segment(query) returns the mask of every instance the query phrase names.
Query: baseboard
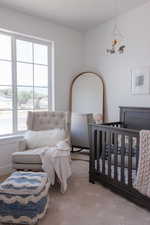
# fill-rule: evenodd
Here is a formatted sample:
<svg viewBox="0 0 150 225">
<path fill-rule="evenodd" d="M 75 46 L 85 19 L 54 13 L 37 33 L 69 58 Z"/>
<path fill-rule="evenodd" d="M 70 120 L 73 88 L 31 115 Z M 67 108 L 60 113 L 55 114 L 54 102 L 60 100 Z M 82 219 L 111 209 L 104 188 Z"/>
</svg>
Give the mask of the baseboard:
<svg viewBox="0 0 150 225">
<path fill-rule="evenodd" d="M 13 170 L 11 164 L 9 164 L 4 167 L 0 167 L 0 176 L 6 175 L 12 173 Z"/>
</svg>

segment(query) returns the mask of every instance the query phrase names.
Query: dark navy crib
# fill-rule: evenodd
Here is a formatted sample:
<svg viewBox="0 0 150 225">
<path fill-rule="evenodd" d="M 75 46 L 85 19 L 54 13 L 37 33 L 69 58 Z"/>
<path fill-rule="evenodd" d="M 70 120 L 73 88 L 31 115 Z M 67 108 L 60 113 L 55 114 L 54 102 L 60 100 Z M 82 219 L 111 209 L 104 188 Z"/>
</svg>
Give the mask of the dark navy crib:
<svg viewBox="0 0 150 225">
<path fill-rule="evenodd" d="M 139 131 L 142 129 L 150 129 L 150 108 L 128 107 L 120 107 L 120 122 L 105 123 L 101 125 L 89 124 L 90 144 L 90 158 L 89 177 L 89 181 L 93 183 L 98 181 L 107 187 L 119 194 L 127 198 L 137 204 L 146 208 L 150 210 L 150 199 L 137 191 L 134 187 L 134 183 L 138 167 L 139 153 Z"/>
</svg>

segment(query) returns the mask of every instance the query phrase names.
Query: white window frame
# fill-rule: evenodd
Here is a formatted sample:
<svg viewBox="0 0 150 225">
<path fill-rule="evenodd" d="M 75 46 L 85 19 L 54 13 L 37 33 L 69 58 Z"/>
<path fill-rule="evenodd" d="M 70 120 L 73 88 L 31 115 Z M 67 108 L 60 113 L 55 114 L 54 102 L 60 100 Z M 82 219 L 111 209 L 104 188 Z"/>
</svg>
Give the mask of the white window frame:
<svg viewBox="0 0 150 225">
<path fill-rule="evenodd" d="M 20 133 L 20 134 L 24 132 L 25 131 L 19 131 L 17 130 L 18 124 L 17 115 L 18 111 L 17 106 L 17 68 L 16 47 L 16 41 L 17 39 L 34 43 L 36 44 L 45 45 L 48 47 L 48 94 L 48 110 L 51 111 L 55 109 L 55 105 L 54 86 L 54 82 L 55 84 L 54 77 L 54 42 L 36 37 L 18 33 L 10 31 L 6 31 L 2 29 L 0 29 L 0 34 L 11 36 L 11 49 L 12 73 L 12 120 L 12 133 L 0 135 L 0 137 L 9 136 L 15 135 Z"/>
</svg>

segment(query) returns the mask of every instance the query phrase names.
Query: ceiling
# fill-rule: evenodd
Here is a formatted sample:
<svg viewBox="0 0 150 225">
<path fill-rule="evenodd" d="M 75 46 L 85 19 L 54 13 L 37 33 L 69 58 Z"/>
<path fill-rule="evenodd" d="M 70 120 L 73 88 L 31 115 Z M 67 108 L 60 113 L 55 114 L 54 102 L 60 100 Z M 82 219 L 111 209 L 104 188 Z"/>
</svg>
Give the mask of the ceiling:
<svg viewBox="0 0 150 225">
<path fill-rule="evenodd" d="M 99 24 L 112 18 L 115 14 L 115 0 L 10 0 L 0 0 L 0 5 L 15 9 L 22 12 L 32 15 L 38 16 L 52 21 L 57 23 L 71 27 L 77 30 L 84 31 L 89 29 Z M 120 14 L 139 6 L 149 1 L 150 0 L 117 0 L 118 9 Z"/>
</svg>

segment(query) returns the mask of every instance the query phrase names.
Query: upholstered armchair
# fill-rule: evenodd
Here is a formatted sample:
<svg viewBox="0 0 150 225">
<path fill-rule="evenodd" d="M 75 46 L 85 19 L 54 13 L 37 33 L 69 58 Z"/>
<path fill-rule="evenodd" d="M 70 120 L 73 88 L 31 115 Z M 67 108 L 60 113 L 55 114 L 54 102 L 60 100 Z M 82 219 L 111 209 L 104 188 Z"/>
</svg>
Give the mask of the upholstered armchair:
<svg viewBox="0 0 150 225">
<path fill-rule="evenodd" d="M 67 138 L 70 139 L 70 117 L 69 113 L 65 112 L 59 112 L 41 111 L 38 111 L 34 112 L 29 112 L 28 115 L 27 122 L 27 126 L 28 130 L 35 131 L 41 131 L 48 130 L 56 128 L 64 129 Z M 16 152 L 12 154 L 12 165 L 14 169 L 25 170 L 33 170 L 38 171 L 42 170 L 42 164 L 39 150 L 35 149 L 32 149 L 32 150 L 27 148 L 27 144 L 25 138 L 24 140 L 20 142 L 20 151 Z"/>
</svg>

